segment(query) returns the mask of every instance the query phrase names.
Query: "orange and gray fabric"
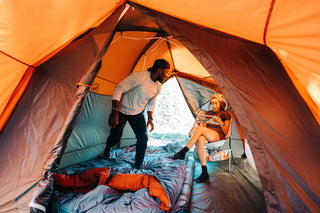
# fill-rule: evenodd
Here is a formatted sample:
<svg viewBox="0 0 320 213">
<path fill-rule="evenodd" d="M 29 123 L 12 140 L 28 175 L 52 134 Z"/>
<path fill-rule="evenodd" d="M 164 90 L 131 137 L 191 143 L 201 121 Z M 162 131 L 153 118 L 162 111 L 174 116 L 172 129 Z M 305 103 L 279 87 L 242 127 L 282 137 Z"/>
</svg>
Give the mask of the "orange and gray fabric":
<svg viewBox="0 0 320 213">
<path fill-rule="evenodd" d="M 68 188 L 75 192 L 79 192 L 86 193 L 96 187 L 96 185 L 104 185 L 107 181 L 109 179 L 110 173 L 109 169 L 105 168 L 95 168 L 90 170 L 89 170 L 80 174 L 74 174 L 70 175 L 62 174 L 53 174 L 54 184 L 57 186 Z"/>
<path fill-rule="evenodd" d="M 165 212 L 169 212 L 170 210 L 169 200 L 163 188 L 159 182 L 152 176 L 144 174 L 115 174 L 111 179 L 107 185 L 112 188 L 118 190 L 125 190 L 136 191 L 143 188 L 148 188 L 149 190 L 149 194 L 152 196 L 157 198 L 161 202 L 160 207 L 161 209 L 167 211 Z"/>
<path fill-rule="evenodd" d="M 116 190 L 135 191 L 144 188 L 148 188 L 150 195 L 156 198 L 160 201 L 160 208 L 165 211 L 169 212 L 171 208 L 170 207 L 169 200 L 163 188 L 159 182 L 152 176 L 144 174 L 115 174 L 107 184 L 110 174 L 109 169 L 105 168 L 95 168 L 80 174 L 65 175 L 67 174 L 53 174 L 54 184 L 57 186 L 68 188 L 74 192 L 78 192 L 87 193 L 98 185 L 106 185 Z"/>
</svg>

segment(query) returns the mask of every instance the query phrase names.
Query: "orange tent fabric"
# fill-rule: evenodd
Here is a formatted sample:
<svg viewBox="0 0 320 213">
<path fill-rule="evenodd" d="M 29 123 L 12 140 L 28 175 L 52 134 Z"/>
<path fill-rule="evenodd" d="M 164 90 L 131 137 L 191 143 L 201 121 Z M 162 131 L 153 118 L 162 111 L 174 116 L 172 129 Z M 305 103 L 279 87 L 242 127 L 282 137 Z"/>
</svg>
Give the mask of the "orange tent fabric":
<svg viewBox="0 0 320 213">
<path fill-rule="evenodd" d="M 196 0 L 145 1 L 141 0 L 125 1 L 120 0 L 74 1 L 49 0 L 38 3 L 4 0 L 0 9 L 0 134 L 0 180 L 3 184 L 0 193 L 0 209 L 11 210 L 26 208 L 35 185 L 43 176 L 40 172 L 55 169 L 65 148 L 64 142 L 72 130 L 72 123 L 88 89 L 81 86 L 76 92 L 75 82 L 80 79 L 83 84 L 92 85 L 91 90 L 103 94 L 111 94 L 114 86 L 133 70 L 145 68 L 156 57 L 167 57 L 175 70 L 202 77 L 213 77 L 234 108 L 252 149 L 255 159 L 259 159 L 257 168 L 264 185 L 269 211 L 279 207 L 288 211 L 297 208 L 306 208 L 311 211 L 319 210 L 320 187 L 314 183 L 320 174 L 318 163 L 320 111 L 320 21 L 320 5 L 317 0 L 304 1 L 300 0 L 286 1 L 273 0 L 228 2 L 224 1 Z M 142 37 L 163 37 L 158 41 L 141 41 L 133 49 L 128 39 L 137 38 L 137 31 L 144 31 Z M 95 64 L 101 57 L 104 64 L 109 64 L 97 74 Z M 89 33 L 104 27 L 110 28 L 105 32 Z M 119 43 L 128 44 L 128 56 Z M 144 19 L 135 19 L 142 13 L 150 18 Z M 171 52 L 164 51 L 167 46 L 174 47 Z M 138 5 L 126 8 L 125 2 Z M 117 64 L 122 71 L 117 72 Z M 287 194 L 297 196 L 292 199 Z M 295 204 L 293 200 L 299 200 L 299 204 Z M 151 20 L 153 16 L 160 18 Z M 170 27 L 175 22 L 176 27 Z M 14 181 L 7 181 L 14 177 Z M 108 57 L 102 58 L 105 53 Z"/>
<path fill-rule="evenodd" d="M 7 77 L 2 76 L 0 82 L 2 86 L 0 90 L 0 121 L 5 124 L 10 114 L 6 113 L 2 113 L 6 105 L 11 109 L 13 104 L 7 105 L 10 99 L 19 99 L 21 93 L 14 93 L 20 81 L 27 81 L 23 78 L 24 74 L 28 70 L 28 66 L 32 67 L 36 67 L 47 60 L 68 44 L 75 38 L 85 32 L 88 28 L 95 27 L 116 9 L 123 1 L 114 0 L 93 2 L 88 0 L 76 3 L 74 2 L 64 2 L 51 0 L 37 4 L 33 4 L 26 2 L 7 1 L 4 3 L 5 7 L 1 7 L 0 11 L 2 23 L 0 31 L 1 36 L 0 47 L 0 73 Z M 78 11 L 77 15 L 70 16 L 74 11 Z M 0 132 L 4 126 L 0 125 Z M 66 23 L 65 20 L 68 20 L 67 25 L 61 23 Z M 18 98 L 11 97 L 12 95 Z"/>
<path fill-rule="evenodd" d="M 319 44 L 317 35 L 320 33 L 317 27 L 320 17 L 318 12 L 319 8 L 316 0 L 308 1 L 308 4 L 300 0 L 287 2 L 277 1 L 261 1 L 257 3 L 250 1 L 242 1 L 236 4 L 223 1 L 191 1 L 185 2 L 181 0 L 170 1 L 170 4 L 152 0 L 147 2 L 136 0 L 135 2 L 153 9 L 196 24 L 215 29 L 260 43 L 265 43 L 281 58 L 288 71 L 294 74 L 293 82 L 300 82 L 308 93 L 300 92 L 320 124 L 320 108 L 319 91 L 320 65 L 317 59 L 319 52 Z M 35 5 L 31 5 L 26 2 L 15 7 L 15 1 L 8 1 L 1 11 L 2 17 L 10 17 L 10 26 L 1 28 L 1 34 L 11 39 L 3 40 L 0 44 L 2 67 L 3 73 L 8 68 L 15 69 L 20 74 L 10 81 L 6 81 L 2 78 L 5 90 L 0 93 L 7 96 L 1 96 L 0 103 L 0 115 L 9 98 L 27 68 L 20 68 L 21 62 L 27 65 L 37 66 L 49 58 L 74 38 L 82 33 L 91 26 L 96 26 L 120 4 L 125 1 L 98 1 L 94 3 L 87 1 L 75 4 L 65 4 L 52 0 Z M 85 12 L 78 16 L 71 17 L 66 14 L 76 10 Z M 68 18 L 68 27 L 60 28 L 50 26 L 57 26 Z M 28 41 L 37 41 L 37 45 L 28 46 Z M 9 16 L 13 10 L 16 17 Z M 50 28 L 50 37 L 47 33 Z M 7 63 L 14 58 L 11 64 Z M 2 123 L 8 118 L 4 117 Z M 39 11 L 46 11 L 40 14 Z"/>
</svg>

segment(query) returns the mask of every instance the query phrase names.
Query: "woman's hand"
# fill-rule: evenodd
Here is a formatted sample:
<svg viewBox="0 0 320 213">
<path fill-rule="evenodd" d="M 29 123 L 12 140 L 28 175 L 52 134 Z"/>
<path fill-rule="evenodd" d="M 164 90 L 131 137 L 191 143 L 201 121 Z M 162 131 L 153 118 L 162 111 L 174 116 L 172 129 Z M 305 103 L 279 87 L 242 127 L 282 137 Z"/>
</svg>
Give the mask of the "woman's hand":
<svg viewBox="0 0 320 213">
<path fill-rule="evenodd" d="M 224 122 L 222 121 L 220 117 L 214 116 L 216 117 L 214 117 L 211 119 L 221 127 L 225 126 L 224 125 Z"/>
</svg>

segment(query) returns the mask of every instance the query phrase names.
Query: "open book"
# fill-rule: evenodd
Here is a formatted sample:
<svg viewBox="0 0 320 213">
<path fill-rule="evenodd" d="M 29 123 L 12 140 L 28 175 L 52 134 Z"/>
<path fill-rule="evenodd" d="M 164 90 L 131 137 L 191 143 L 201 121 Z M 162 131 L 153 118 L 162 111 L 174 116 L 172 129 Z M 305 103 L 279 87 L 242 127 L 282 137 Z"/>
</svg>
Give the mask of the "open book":
<svg viewBox="0 0 320 213">
<path fill-rule="evenodd" d="M 214 115 L 205 115 L 206 111 L 201 110 L 199 111 L 198 111 L 194 124 L 192 128 L 189 133 L 190 138 L 194 133 L 198 126 L 202 125 L 203 124 L 209 124 L 220 125 L 214 121 L 218 118 L 218 117 Z"/>
</svg>

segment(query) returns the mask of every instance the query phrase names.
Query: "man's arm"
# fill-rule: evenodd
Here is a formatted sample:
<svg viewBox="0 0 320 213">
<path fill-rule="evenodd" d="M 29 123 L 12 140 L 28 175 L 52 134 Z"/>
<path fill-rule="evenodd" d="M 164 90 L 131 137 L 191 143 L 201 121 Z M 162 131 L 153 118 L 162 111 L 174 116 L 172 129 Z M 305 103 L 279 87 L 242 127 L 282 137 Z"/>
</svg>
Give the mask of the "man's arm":
<svg viewBox="0 0 320 213">
<path fill-rule="evenodd" d="M 142 83 L 141 80 L 141 73 L 139 72 L 135 72 L 133 73 L 132 73 L 124 79 L 118 84 L 116 86 L 114 89 L 112 99 L 115 100 L 120 101 L 122 94 L 127 92 L 132 89 L 138 86 Z"/>
<path fill-rule="evenodd" d="M 139 83 L 139 74 L 135 73 L 131 73 L 131 74 L 119 83 L 114 89 L 112 97 L 112 111 L 109 118 L 109 127 L 112 128 L 116 127 L 117 123 L 118 125 L 118 121 L 119 115 L 118 115 L 120 108 L 120 101 L 123 93 L 124 93 L 136 87 Z"/>
<path fill-rule="evenodd" d="M 158 94 L 152 97 L 149 101 L 146 107 L 147 108 L 147 112 L 151 111 L 152 113 L 154 110 L 155 106 L 157 97 L 159 93 Z"/>
<path fill-rule="evenodd" d="M 159 93 L 158 94 L 151 98 L 148 103 L 147 106 L 148 119 L 147 124 L 147 129 L 150 124 L 151 127 L 150 132 L 153 131 L 154 127 L 152 115 L 155 107 L 157 97 Z"/>
</svg>

